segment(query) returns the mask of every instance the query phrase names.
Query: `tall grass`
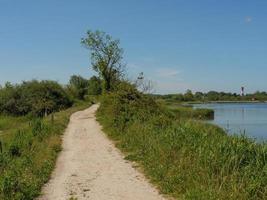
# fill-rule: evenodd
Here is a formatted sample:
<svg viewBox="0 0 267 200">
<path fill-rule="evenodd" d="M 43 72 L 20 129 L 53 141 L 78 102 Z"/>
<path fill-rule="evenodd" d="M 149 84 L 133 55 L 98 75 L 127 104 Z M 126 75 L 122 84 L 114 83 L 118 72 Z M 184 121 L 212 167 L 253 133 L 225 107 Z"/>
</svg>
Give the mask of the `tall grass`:
<svg viewBox="0 0 267 200">
<path fill-rule="evenodd" d="M 157 100 L 157 104 L 158 103 L 162 106 L 164 106 L 176 115 L 177 118 L 185 118 L 201 120 L 209 120 L 214 119 L 214 112 L 212 109 L 208 109 L 200 108 L 194 109 L 192 105 L 186 104 L 188 105 L 184 105 L 182 102 L 163 100 Z"/>
<path fill-rule="evenodd" d="M 214 119 L 214 111 L 210 109 L 201 109 L 203 108 L 193 109 L 192 107 L 178 106 L 177 107 L 169 108 L 171 112 L 173 112 L 177 117 L 178 118 L 196 119 L 201 120 L 209 120 Z"/>
<path fill-rule="evenodd" d="M 52 116 L 41 119 L 42 118 L 36 118 L 30 119 L 26 117 L 20 117 L 20 118 L 4 116 L 0 117 L 0 130 L 2 129 L 0 136 L 0 140 L 2 144 L 3 153 L 0 153 L 0 200 L 30 200 L 39 195 L 42 185 L 48 181 L 50 174 L 53 169 L 58 152 L 61 150 L 61 136 L 67 125 L 69 120 L 69 116 L 74 112 L 89 106 L 89 103 L 83 103 L 63 111 L 56 113 Z"/>
<path fill-rule="evenodd" d="M 151 181 L 157 185 L 162 193 L 170 195 L 179 199 L 267 199 L 267 144 L 258 144 L 254 141 L 243 136 L 230 136 L 225 134 L 223 130 L 215 126 L 182 118 L 178 118 L 169 111 L 158 105 L 151 99 L 141 94 L 131 87 L 125 87 L 119 91 L 109 95 L 104 98 L 98 112 L 98 119 L 104 127 L 105 132 L 113 139 L 121 150 L 127 154 L 126 158 L 137 162 Z"/>
</svg>

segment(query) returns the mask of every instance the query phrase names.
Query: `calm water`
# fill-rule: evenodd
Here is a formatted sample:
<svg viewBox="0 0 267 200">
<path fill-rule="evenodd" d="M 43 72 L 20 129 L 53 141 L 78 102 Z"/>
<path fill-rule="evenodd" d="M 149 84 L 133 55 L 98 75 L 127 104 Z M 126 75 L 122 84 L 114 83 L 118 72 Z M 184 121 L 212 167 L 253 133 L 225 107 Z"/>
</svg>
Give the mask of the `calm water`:
<svg viewBox="0 0 267 200">
<path fill-rule="evenodd" d="M 267 140 L 267 103 L 213 103 L 209 104 L 198 104 L 193 106 L 196 108 L 209 108 L 215 110 L 215 118 L 211 122 L 216 124 L 220 126 L 225 129 L 228 133 L 237 134 L 245 133 L 245 134 L 258 140 Z"/>
</svg>

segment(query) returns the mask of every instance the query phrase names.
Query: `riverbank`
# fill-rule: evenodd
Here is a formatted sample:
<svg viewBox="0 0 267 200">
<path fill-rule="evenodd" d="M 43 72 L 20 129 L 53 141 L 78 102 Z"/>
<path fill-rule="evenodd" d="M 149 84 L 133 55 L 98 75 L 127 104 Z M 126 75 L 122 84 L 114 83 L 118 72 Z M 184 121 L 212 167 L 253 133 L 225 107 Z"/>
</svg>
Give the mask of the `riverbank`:
<svg viewBox="0 0 267 200">
<path fill-rule="evenodd" d="M 98 119 L 104 127 L 104 130 L 110 138 L 114 140 L 119 148 L 127 155 L 127 159 L 137 162 L 142 169 L 152 182 L 158 186 L 162 193 L 170 195 L 178 199 L 266 199 L 267 195 L 267 188 L 266 184 L 267 180 L 266 167 L 267 148 L 266 144 L 258 144 L 254 141 L 243 136 L 228 136 L 221 128 L 194 120 L 179 118 L 173 115 L 167 110 L 159 105 L 152 99 L 139 93 L 132 88 L 126 88 L 123 90 L 109 95 L 104 98 L 98 113 Z"/>
<path fill-rule="evenodd" d="M 197 101 L 193 102 L 187 102 L 184 104 L 190 104 L 188 105 L 193 104 L 200 104 L 215 103 L 219 103 L 217 104 L 224 103 L 249 103 L 247 104 L 254 103 L 267 103 L 267 101 Z"/>
</svg>

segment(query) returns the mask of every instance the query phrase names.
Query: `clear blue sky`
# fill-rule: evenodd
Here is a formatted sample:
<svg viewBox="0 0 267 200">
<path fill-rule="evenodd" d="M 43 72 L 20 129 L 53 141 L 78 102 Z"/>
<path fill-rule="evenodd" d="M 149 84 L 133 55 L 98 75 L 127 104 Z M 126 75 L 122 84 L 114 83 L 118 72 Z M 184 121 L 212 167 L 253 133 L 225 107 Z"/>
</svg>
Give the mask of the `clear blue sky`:
<svg viewBox="0 0 267 200">
<path fill-rule="evenodd" d="M 90 67 L 89 55 L 86 49 L 82 48 L 80 44 L 80 38 L 84 36 L 87 29 L 96 30 L 102 30 L 121 40 L 121 44 L 125 51 L 125 61 L 128 65 L 129 78 L 133 79 L 139 72 L 143 71 L 147 77 L 153 81 L 156 92 L 161 93 L 167 93 L 182 92 L 188 89 L 204 91 L 211 90 L 238 92 L 241 85 L 245 86 L 249 92 L 257 90 L 267 90 L 267 0 L 143 0 L 45 0 L 41 1 L 31 0 L 0 0 L 0 85 L 7 81 L 18 82 L 35 78 L 57 80 L 62 83 L 66 83 L 71 74 L 80 74 L 89 78 L 93 73 Z"/>
</svg>

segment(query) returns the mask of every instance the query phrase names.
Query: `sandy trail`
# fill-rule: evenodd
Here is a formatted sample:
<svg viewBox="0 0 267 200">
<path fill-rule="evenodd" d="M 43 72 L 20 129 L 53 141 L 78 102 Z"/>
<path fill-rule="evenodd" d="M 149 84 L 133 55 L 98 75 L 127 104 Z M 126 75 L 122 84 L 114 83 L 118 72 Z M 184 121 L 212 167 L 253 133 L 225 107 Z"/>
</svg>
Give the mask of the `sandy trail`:
<svg viewBox="0 0 267 200">
<path fill-rule="evenodd" d="M 140 172 L 133 168 L 130 162 L 124 160 L 122 155 L 107 138 L 101 130 L 101 127 L 95 118 L 95 112 L 99 105 L 94 105 L 87 109 L 76 113 L 71 116 L 70 122 L 63 138 L 63 150 L 60 154 L 54 171 L 51 180 L 47 183 L 43 189 L 43 194 L 38 200 L 68 200 L 72 197 L 81 200 L 87 199 L 98 200 L 163 200 L 164 198 L 158 194 L 157 190 L 151 186 Z"/>
</svg>

